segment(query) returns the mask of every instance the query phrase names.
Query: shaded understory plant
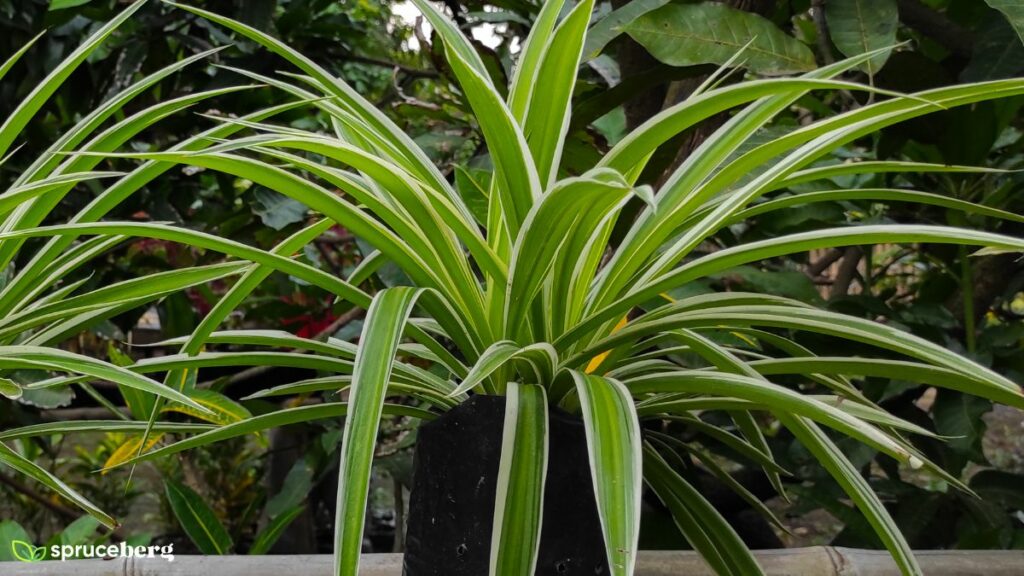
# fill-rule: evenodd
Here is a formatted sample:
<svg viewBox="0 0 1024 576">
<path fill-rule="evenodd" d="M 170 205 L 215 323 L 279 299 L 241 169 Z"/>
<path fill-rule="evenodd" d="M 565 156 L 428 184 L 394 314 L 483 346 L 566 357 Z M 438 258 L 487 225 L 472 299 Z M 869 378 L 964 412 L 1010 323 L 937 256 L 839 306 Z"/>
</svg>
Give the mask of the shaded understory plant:
<svg viewBox="0 0 1024 576">
<path fill-rule="evenodd" d="M 673 299 L 666 292 L 734 267 L 820 248 L 865 244 L 940 243 L 984 247 L 985 252 L 1024 251 L 1024 240 L 992 232 L 924 225 L 865 225 L 816 230 L 723 247 L 712 242 L 716 235 L 754 215 L 816 202 L 865 199 L 930 204 L 1019 223 L 1021 216 L 924 191 L 850 190 L 789 194 L 788 187 L 843 175 L 889 172 L 970 172 L 973 168 L 892 161 L 816 164 L 836 149 L 891 124 L 955 106 L 1024 94 L 1024 81 L 1013 79 L 941 88 L 907 96 L 835 79 L 876 54 L 867 53 L 794 78 L 750 80 L 720 87 L 714 76 L 691 96 L 630 132 L 584 174 L 565 174 L 560 165 L 576 75 L 593 1 L 583 0 L 560 18 L 565 2 L 550 0 L 540 10 L 504 97 L 465 35 L 430 3 L 416 2 L 444 44 L 444 53 L 480 128 L 493 168 L 489 179 L 472 183 L 487 209 L 472 210 L 465 185 L 454 186 L 385 115 L 338 78 L 279 41 L 240 23 L 189 6 L 181 6 L 256 42 L 287 60 L 301 72 L 274 78 L 238 71 L 330 116 L 334 133 L 316 133 L 265 122 L 273 110 L 231 119 L 172 151 L 116 154 L 107 149 L 72 156 L 68 163 L 118 157 L 146 161 L 120 182 L 182 163 L 243 177 L 303 203 L 323 217 L 267 251 L 186 229 L 157 223 L 76 221 L 51 227 L 30 219 L 14 221 L 0 233 L 4 251 L 30 237 L 51 237 L 48 255 L 129 235 L 183 243 L 232 258 L 214 271 L 239 277 L 191 335 L 163 343 L 181 348 L 178 354 L 138 361 L 116 375 L 151 394 L 131 421 L 50 424 L 4 432 L 2 440 L 104 425 L 145 432 L 132 464 L 286 424 L 344 417 L 334 549 L 338 575 L 357 575 L 372 459 L 382 413 L 429 420 L 476 394 L 504 394 L 506 407 L 491 553 L 491 574 L 532 575 L 540 540 L 549 405 L 580 414 L 585 424 L 591 472 L 611 573 L 634 573 L 644 483 L 663 501 L 684 536 L 718 574 L 757 574 L 763 572 L 732 528 L 694 486 L 686 470 L 699 462 L 771 519 L 765 506 L 737 482 L 701 445 L 725 446 L 737 462 L 760 467 L 781 496 L 785 472 L 771 454 L 764 433 L 777 424 L 792 434 L 834 478 L 870 524 L 905 574 L 921 570 L 881 500 L 836 444 L 835 436 L 849 437 L 913 469 L 924 468 L 960 490 L 969 489 L 916 449 L 910 436 L 934 434 L 878 408 L 857 388 L 860 377 L 898 378 L 971 394 L 1024 408 L 1019 385 L 951 351 L 882 323 L 830 312 L 784 297 L 736 291 Z M 240 418 L 155 449 L 143 450 L 152 433 L 194 431 L 158 418 L 166 402 L 196 403 L 195 372 L 203 367 L 275 365 L 314 369 L 330 375 L 259 391 L 253 397 L 301 396 L 347 389 L 348 401 L 313 403 Z M 287 273 L 368 311 L 359 343 L 307 339 L 276 331 L 216 329 L 259 283 L 274 271 Z M 874 101 L 849 112 L 818 120 L 758 145 L 754 135 L 811 90 L 868 91 Z M 377 250 L 343 280 L 290 256 L 337 222 Z M 652 154 L 672 138 L 716 114 L 736 109 L 729 119 L 678 167 L 657 192 L 636 182 Z M 794 339 L 797 332 L 825 334 L 841 345 L 877 351 L 871 357 L 817 353 Z M 401 268 L 411 283 L 371 294 L 360 287 L 385 262 Z M 21 387 L 34 390 L 112 376 L 75 366 L 80 376 L 51 378 Z M 623 240 L 612 244 L 612 231 L 628 202 L 643 204 Z M 126 298 L 103 300 L 99 289 L 81 304 L 94 314 L 137 303 Z M 289 350 L 206 352 L 203 346 L 224 344 Z M 38 287 L 28 267 L 10 285 L 27 294 Z M 163 385 L 144 377 L 165 372 Z M 225 139 L 243 128 L 254 135 Z M 688 441 L 670 431 L 686 427 Z"/>
</svg>

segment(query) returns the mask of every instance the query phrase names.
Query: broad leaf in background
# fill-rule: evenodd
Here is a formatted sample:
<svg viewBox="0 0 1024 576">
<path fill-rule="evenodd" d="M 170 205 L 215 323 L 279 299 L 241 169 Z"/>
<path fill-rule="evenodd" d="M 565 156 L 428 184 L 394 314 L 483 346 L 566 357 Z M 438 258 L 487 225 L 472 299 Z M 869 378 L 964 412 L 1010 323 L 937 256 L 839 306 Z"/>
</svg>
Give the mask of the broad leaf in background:
<svg viewBox="0 0 1024 576">
<path fill-rule="evenodd" d="M 978 397 L 943 390 L 938 393 L 932 409 L 936 432 L 948 438 L 946 444 L 952 453 L 945 464 L 947 468 L 955 473 L 959 473 L 969 461 L 984 463 L 985 459 L 982 447 L 982 439 L 984 435 L 986 424 L 982 417 L 991 409 L 991 403 Z"/>
<path fill-rule="evenodd" d="M 88 4 L 91 0 L 50 0 L 49 10 L 52 11 L 60 10 Z"/>
<path fill-rule="evenodd" d="M 27 389 L 23 388 L 23 392 L 17 400 L 22 404 L 36 407 L 42 409 L 51 409 L 69 406 L 76 396 L 75 390 L 68 386 L 52 387 L 37 389 Z"/>
<path fill-rule="evenodd" d="M 262 555 L 268 552 L 291 524 L 305 509 L 305 504 L 294 507 L 284 511 L 271 519 L 263 530 L 257 534 L 255 539 L 249 551 L 249 555 Z"/>
<path fill-rule="evenodd" d="M 61 545 L 69 545 L 73 546 L 83 544 L 89 541 L 95 534 L 100 525 L 97 519 L 90 516 L 83 516 L 69 524 L 63 529 L 59 535 L 59 540 Z"/>
<path fill-rule="evenodd" d="M 815 66 L 814 55 L 806 45 L 783 32 L 770 21 L 760 16 L 715 3 L 707 2 L 696 4 L 671 4 L 645 14 L 626 25 L 624 29 L 632 38 L 642 45 L 658 60 L 673 66 L 686 66 L 700 64 L 725 64 L 749 43 L 741 56 L 747 68 L 756 73 L 768 75 L 778 75 L 812 70 Z"/>
<path fill-rule="evenodd" d="M 21 525 L 11 519 L 0 522 L 0 543 L 10 543 L 16 541 L 27 542 L 32 542 L 32 538 L 27 533 Z M 11 547 L 7 545 L 0 545 L 0 562 L 12 562 L 17 560 Z"/>
<path fill-rule="evenodd" d="M 256 186 L 253 192 L 254 200 L 253 212 L 261 218 L 264 224 L 276 230 L 280 230 L 291 224 L 302 222 L 309 209 L 305 205 L 282 194 L 273 191 L 261 186 Z"/>
<path fill-rule="evenodd" d="M 899 17 L 896 0 L 829 0 L 825 4 L 825 14 L 828 26 L 828 31 L 834 44 L 844 55 L 850 57 L 896 45 L 896 34 L 899 24 Z M 882 68 L 890 54 L 888 50 L 868 59 L 861 67 L 869 76 L 873 76 Z"/>
<path fill-rule="evenodd" d="M 297 461 L 289 471 L 278 493 L 268 500 L 265 511 L 269 517 L 275 518 L 302 504 L 309 494 L 313 487 L 314 475 L 315 471 L 309 457 Z"/>
<path fill-rule="evenodd" d="M 598 56 L 608 43 L 617 37 L 624 31 L 624 27 L 643 15 L 668 4 L 670 0 L 632 0 L 626 5 L 616 9 L 602 17 L 588 30 L 583 50 L 582 59 L 588 61 Z"/>
<path fill-rule="evenodd" d="M 12 400 L 16 400 L 22 396 L 23 390 L 19 384 L 7 378 L 0 378 L 0 395 Z"/>
<path fill-rule="evenodd" d="M 960 79 L 965 82 L 973 82 L 993 79 L 1014 77 L 1024 71 L 1024 45 L 1014 29 L 1001 14 L 991 11 L 982 20 L 970 61 L 960 75 Z"/>
<path fill-rule="evenodd" d="M 1024 3 L 1019 0 L 985 0 L 988 5 L 1004 14 L 1009 22 L 1017 32 L 1023 42 L 1024 40 Z"/>
<path fill-rule="evenodd" d="M 183 530 L 204 555 L 223 555 L 229 553 L 233 545 L 232 539 L 210 506 L 204 501 L 202 497 L 189 487 L 169 479 L 165 479 L 165 487 L 168 501 L 175 516 L 178 520 Z"/>
</svg>

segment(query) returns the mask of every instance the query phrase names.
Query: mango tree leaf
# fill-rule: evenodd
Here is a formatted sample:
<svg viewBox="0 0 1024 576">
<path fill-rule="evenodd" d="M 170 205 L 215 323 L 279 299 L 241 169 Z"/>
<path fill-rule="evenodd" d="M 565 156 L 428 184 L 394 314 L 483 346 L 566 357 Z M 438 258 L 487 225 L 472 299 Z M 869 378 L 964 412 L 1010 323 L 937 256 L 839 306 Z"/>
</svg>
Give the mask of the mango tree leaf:
<svg viewBox="0 0 1024 576">
<path fill-rule="evenodd" d="M 1007 19 L 1017 32 L 1023 42 L 1024 40 L 1024 3 L 1019 0 L 986 0 L 987 4 L 991 7 L 1003 13 Z"/>
<path fill-rule="evenodd" d="M 674 67 L 710 63 L 723 65 L 749 42 L 742 56 L 751 71 L 762 74 L 774 75 L 808 71 L 815 67 L 814 56 L 808 47 L 784 33 L 768 20 L 760 16 L 713 3 L 695 4 L 671 4 L 647 13 L 625 26 L 624 30 L 659 60 Z"/>
<path fill-rule="evenodd" d="M 188 335 L 194 330 L 198 323 L 198 319 L 191 302 L 184 293 L 179 292 L 171 294 L 164 299 L 158 307 L 161 333 L 166 338 Z"/>
<path fill-rule="evenodd" d="M 607 14 L 599 20 L 588 30 L 583 51 L 583 60 L 587 61 L 597 57 L 608 43 L 622 33 L 624 27 L 643 15 L 667 4 L 670 0 L 633 0 L 627 4 Z"/>
<path fill-rule="evenodd" d="M 832 41 L 845 56 L 851 57 L 875 50 L 895 45 L 899 20 L 896 0 L 829 0 L 825 5 L 825 15 Z M 874 56 L 861 65 L 862 70 L 873 76 L 882 68 L 891 53 L 887 51 Z"/>
<path fill-rule="evenodd" d="M 172 510 L 186 534 L 203 554 L 214 555 L 223 555 L 228 553 L 233 545 L 232 539 L 207 503 L 194 491 L 190 488 L 167 478 L 165 482 L 166 495 Z"/>
<path fill-rule="evenodd" d="M 272 21 L 277 5 L 277 0 L 250 0 L 239 4 L 236 14 L 239 21 L 262 31 L 269 31 L 272 25 Z"/>
<path fill-rule="evenodd" d="M 983 19 L 978 29 L 970 61 L 967 66 L 961 73 L 960 80 L 964 82 L 971 82 L 1014 77 L 1024 70 L 1024 45 L 1018 40 L 1017 31 L 999 14 L 991 10 Z"/>
<path fill-rule="evenodd" d="M 750 266 L 741 266 L 711 277 L 718 279 L 726 279 L 733 282 L 738 281 L 758 292 L 783 296 L 798 299 L 805 302 L 812 302 L 819 301 L 820 297 L 812 280 L 806 275 L 800 272 L 781 270 L 774 271 L 768 270 L 763 270 Z"/>
</svg>

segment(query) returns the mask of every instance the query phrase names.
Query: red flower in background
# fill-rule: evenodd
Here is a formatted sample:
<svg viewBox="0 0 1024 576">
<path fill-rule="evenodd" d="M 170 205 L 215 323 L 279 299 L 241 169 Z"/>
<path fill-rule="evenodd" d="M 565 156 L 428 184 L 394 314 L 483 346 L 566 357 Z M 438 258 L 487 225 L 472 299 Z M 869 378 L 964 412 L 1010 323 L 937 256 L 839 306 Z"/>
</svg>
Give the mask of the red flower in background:
<svg viewBox="0 0 1024 576">
<path fill-rule="evenodd" d="M 330 310 L 328 310 L 319 315 L 305 314 L 282 319 L 281 323 L 291 331 L 296 324 L 298 328 L 294 330 L 294 334 L 299 337 L 306 338 L 313 338 L 329 327 L 337 318 Z"/>
<path fill-rule="evenodd" d="M 333 297 L 327 298 L 321 302 L 314 301 L 301 292 L 292 295 L 282 296 L 281 300 L 289 304 L 309 309 L 318 309 L 322 311 L 283 318 L 279 322 L 297 336 L 305 338 L 313 338 L 329 327 L 337 318 L 332 309 Z"/>
</svg>

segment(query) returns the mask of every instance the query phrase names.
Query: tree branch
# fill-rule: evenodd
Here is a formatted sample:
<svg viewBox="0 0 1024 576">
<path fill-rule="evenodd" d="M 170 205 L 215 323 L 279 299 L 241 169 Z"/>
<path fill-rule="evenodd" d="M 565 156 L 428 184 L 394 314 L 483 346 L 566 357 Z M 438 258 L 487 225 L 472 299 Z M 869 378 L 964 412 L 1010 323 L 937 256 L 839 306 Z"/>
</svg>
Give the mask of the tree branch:
<svg viewBox="0 0 1024 576">
<path fill-rule="evenodd" d="M 806 269 L 806 274 L 812 278 L 816 278 L 829 267 L 841 258 L 843 254 L 843 250 L 837 248 L 833 248 L 820 258 L 812 263 L 809 263 Z"/>
<path fill-rule="evenodd" d="M 4 474 L 0 474 L 0 484 L 3 484 L 34 501 L 60 516 L 66 520 L 71 521 L 76 519 L 81 515 L 70 508 L 47 498 L 30 487 L 13 478 L 11 478 Z"/>
<path fill-rule="evenodd" d="M 834 57 L 832 52 L 831 41 L 825 15 L 824 8 L 825 0 L 812 0 L 811 5 L 811 14 L 817 33 L 817 40 L 818 48 L 825 63 L 830 64 L 834 63 Z"/>
<path fill-rule="evenodd" d="M 942 14 L 932 9 L 918 0 L 898 0 L 899 18 L 909 26 L 938 42 L 948 49 L 957 56 L 964 59 L 970 58 L 973 51 L 973 39 L 970 31 L 949 19 Z"/>
<path fill-rule="evenodd" d="M 864 252 L 857 246 L 852 246 L 845 249 L 842 260 L 830 291 L 830 298 L 833 298 L 847 295 L 850 287 L 857 274 L 857 269 Z"/>
<path fill-rule="evenodd" d="M 357 62 L 393 69 L 401 72 L 410 76 L 419 77 L 435 78 L 439 76 L 438 71 L 417 69 L 397 63 L 381 59 L 353 54 L 344 56 L 348 59 Z"/>
</svg>

